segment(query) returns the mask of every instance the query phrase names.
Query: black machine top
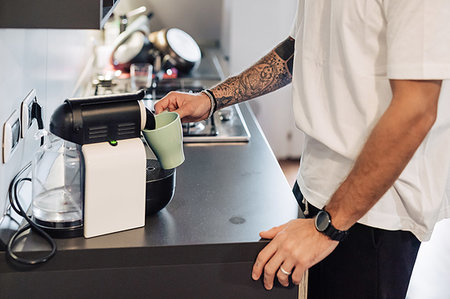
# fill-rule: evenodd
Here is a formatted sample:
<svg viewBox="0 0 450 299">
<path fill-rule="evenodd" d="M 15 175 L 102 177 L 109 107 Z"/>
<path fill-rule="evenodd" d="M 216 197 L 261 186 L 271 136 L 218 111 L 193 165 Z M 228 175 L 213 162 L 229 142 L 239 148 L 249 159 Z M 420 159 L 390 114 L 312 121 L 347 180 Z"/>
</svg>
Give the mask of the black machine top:
<svg viewBox="0 0 450 299">
<path fill-rule="evenodd" d="M 67 99 L 54 112 L 51 118 L 50 125 L 50 132 L 64 139 L 81 145 L 140 137 L 142 119 L 141 107 L 138 102 L 144 98 L 145 94 L 144 89 L 135 93 L 119 94 Z M 145 129 L 155 129 L 155 124 L 154 115 L 146 108 Z"/>
</svg>

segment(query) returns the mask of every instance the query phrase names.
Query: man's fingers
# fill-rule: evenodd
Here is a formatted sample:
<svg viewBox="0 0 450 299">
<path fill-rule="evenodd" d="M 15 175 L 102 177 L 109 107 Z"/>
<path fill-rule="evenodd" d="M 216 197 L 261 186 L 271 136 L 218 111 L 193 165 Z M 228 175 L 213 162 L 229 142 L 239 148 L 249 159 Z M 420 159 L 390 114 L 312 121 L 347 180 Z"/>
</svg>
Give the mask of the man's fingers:
<svg viewBox="0 0 450 299">
<path fill-rule="evenodd" d="M 184 109 L 177 109 L 175 110 L 170 110 L 177 113 L 178 113 L 180 117 L 182 123 L 183 122 L 190 122 L 189 118 L 188 120 L 184 119 L 187 115 L 187 114 Z"/>
<path fill-rule="evenodd" d="M 166 97 L 156 103 L 154 107 L 156 115 L 168 109 L 170 104 L 170 99 Z"/>
<path fill-rule="evenodd" d="M 295 219 L 284 225 L 273 228 L 265 232 L 259 233 L 263 237 L 273 239 L 260 253 L 253 267 L 252 278 L 258 280 L 264 270 L 264 284 L 266 289 L 270 290 L 273 286 L 274 275 L 276 274 L 278 279 L 283 286 L 288 286 L 290 275 L 294 284 L 300 284 L 304 271 L 311 266 L 322 260 L 337 247 L 338 242 L 329 239 L 317 231 L 314 226 L 313 219 Z"/>
<path fill-rule="evenodd" d="M 273 287 L 273 283 L 274 277 L 283 261 L 282 257 L 280 255 L 276 256 L 275 254 L 277 250 L 278 246 L 276 241 L 272 241 L 259 253 L 254 265 L 252 273 L 252 278 L 255 280 L 259 279 L 264 270 L 264 283 L 265 287 L 269 290 Z M 285 224 L 280 226 L 274 227 L 267 231 L 261 232 L 260 235 L 263 238 L 269 239 L 273 239 L 277 234 L 285 228 Z"/>
<path fill-rule="evenodd" d="M 286 224 L 283 225 L 274 227 L 266 231 L 264 231 L 260 232 L 260 237 L 266 239 L 273 239 L 279 232 L 285 228 Z"/>
<path fill-rule="evenodd" d="M 264 249 L 260 251 L 253 266 L 252 273 L 252 277 L 255 281 L 259 279 L 268 260 L 273 256 L 276 251 L 276 246 L 270 242 Z"/>
<path fill-rule="evenodd" d="M 274 280 L 275 276 L 279 270 L 281 264 L 282 264 L 285 257 L 279 254 L 279 253 L 275 253 L 266 264 L 264 267 L 264 285 L 267 290 L 271 290 L 273 287 Z"/>
<path fill-rule="evenodd" d="M 306 270 L 306 268 L 303 268 L 296 266 L 296 268 L 294 268 L 294 270 L 292 274 L 292 281 L 295 285 L 299 285 L 301 281 Z"/>
<path fill-rule="evenodd" d="M 292 273 L 294 269 L 294 268 L 293 264 L 290 263 L 285 260 L 279 268 L 278 272 L 277 273 L 277 277 L 279 281 L 282 286 L 287 287 L 289 284 L 289 277 Z"/>
<path fill-rule="evenodd" d="M 180 116 L 182 122 L 194 122 L 206 119 L 210 110 L 211 104 L 209 98 L 205 95 L 203 93 L 199 94 L 194 94 L 178 92 L 169 92 L 167 95 L 154 105 L 155 113 L 157 114 L 161 113 L 166 110 L 173 112 L 177 112 Z"/>
<path fill-rule="evenodd" d="M 166 110 L 173 111 L 179 108 L 179 96 L 181 95 L 175 92 L 170 92 L 155 104 L 155 110 L 156 114 L 158 114 Z"/>
</svg>

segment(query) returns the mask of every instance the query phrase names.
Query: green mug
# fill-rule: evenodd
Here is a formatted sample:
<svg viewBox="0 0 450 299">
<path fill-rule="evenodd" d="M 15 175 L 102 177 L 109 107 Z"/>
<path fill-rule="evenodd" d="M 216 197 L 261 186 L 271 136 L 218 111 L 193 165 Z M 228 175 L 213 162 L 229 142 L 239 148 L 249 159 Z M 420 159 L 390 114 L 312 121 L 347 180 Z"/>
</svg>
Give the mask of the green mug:
<svg viewBox="0 0 450 299">
<path fill-rule="evenodd" d="M 163 169 L 172 169 L 182 164 L 185 160 L 183 148 L 183 134 L 181 120 L 177 112 L 169 112 L 165 111 L 155 116 L 155 123 L 156 121 L 155 129 L 151 130 L 143 130 L 143 134 L 148 144 L 158 159 Z"/>
</svg>

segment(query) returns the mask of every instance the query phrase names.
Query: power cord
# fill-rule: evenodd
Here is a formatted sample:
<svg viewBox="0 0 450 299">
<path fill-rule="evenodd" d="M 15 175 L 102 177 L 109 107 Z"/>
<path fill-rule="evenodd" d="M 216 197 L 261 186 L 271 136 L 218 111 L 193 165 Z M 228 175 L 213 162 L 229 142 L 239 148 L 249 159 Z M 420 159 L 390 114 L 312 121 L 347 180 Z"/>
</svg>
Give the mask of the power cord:
<svg viewBox="0 0 450 299">
<path fill-rule="evenodd" d="M 42 113 L 42 106 L 35 100 L 32 105 L 31 115 L 32 119 L 36 119 L 37 120 L 38 128 L 39 130 L 43 130 L 44 128 Z M 42 135 L 41 140 L 41 147 L 44 143 L 44 138 Z"/>
<path fill-rule="evenodd" d="M 6 252 L 7 256 L 13 260 L 21 264 L 28 265 L 36 265 L 44 263 L 51 259 L 56 253 L 57 247 L 55 242 L 47 233 L 34 223 L 26 213 L 20 204 L 18 197 L 18 188 L 19 184 L 25 181 L 31 182 L 31 178 L 19 178 L 31 165 L 29 162 L 25 167 L 21 169 L 11 182 L 8 191 L 10 204 L 14 211 L 25 219 L 27 223 L 25 226 L 21 228 L 12 236 L 7 245 Z M 49 243 L 51 249 L 49 253 L 42 257 L 34 259 L 28 259 L 18 256 L 13 250 L 15 243 L 20 236 L 29 229 L 38 234 Z"/>
<path fill-rule="evenodd" d="M 31 182 L 31 178 L 21 178 L 25 171 L 31 167 L 31 161 L 19 171 L 10 183 L 8 191 L 9 199 L 11 207 L 15 212 L 26 220 L 27 224 L 18 230 L 10 239 L 7 245 L 6 252 L 7 256 L 18 263 L 28 265 L 35 265 L 47 262 L 49 260 L 56 254 L 57 249 L 55 241 L 46 232 L 33 222 L 31 218 L 29 217 L 20 204 L 18 193 L 18 186 L 25 181 Z M 28 259 L 18 256 L 13 250 L 14 246 L 20 236 L 29 229 L 34 232 L 40 235 L 44 240 L 48 242 L 51 248 L 50 252 L 44 256 L 34 259 Z M 31 114 L 31 118 L 37 120 L 38 129 L 43 131 L 44 127 L 42 113 L 42 107 L 35 98 L 32 104 Z M 40 146 L 44 145 L 44 136 L 41 137 Z"/>
</svg>

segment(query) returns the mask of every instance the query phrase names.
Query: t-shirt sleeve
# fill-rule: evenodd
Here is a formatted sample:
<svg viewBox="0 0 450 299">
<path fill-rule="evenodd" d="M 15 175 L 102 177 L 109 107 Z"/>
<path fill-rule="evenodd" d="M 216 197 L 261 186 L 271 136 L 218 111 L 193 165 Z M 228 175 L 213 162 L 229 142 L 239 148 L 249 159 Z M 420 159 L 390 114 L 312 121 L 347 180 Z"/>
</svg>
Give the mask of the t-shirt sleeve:
<svg viewBox="0 0 450 299">
<path fill-rule="evenodd" d="M 383 3 L 387 26 L 386 38 L 387 46 L 387 74 L 390 79 L 450 79 L 450 0 L 385 0 Z"/>
<path fill-rule="evenodd" d="M 291 37 L 295 39 L 296 37 L 299 26 L 298 19 L 299 21 L 299 14 L 300 14 L 299 10 L 300 4 L 298 0 L 297 3 L 297 7 L 295 17 L 292 24 L 290 32 L 290 37 Z"/>
</svg>

